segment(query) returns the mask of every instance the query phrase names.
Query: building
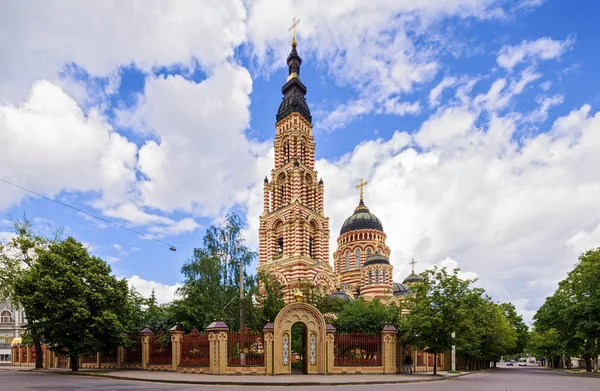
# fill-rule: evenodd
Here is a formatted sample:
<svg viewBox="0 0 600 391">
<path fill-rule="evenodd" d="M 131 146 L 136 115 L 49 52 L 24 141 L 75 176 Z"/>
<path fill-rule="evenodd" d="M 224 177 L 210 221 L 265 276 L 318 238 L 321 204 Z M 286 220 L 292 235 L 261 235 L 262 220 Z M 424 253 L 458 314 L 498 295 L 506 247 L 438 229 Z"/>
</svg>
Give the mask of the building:
<svg viewBox="0 0 600 391">
<path fill-rule="evenodd" d="M 27 324 L 25 313 L 22 308 L 11 304 L 7 302 L 0 302 L 0 363 L 10 363 L 11 350 L 10 348 L 12 343 L 21 343 L 20 338 Z"/>
<path fill-rule="evenodd" d="M 363 198 L 363 188 L 368 183 L 361 179 L 357 187 L 361 191 L 358 206 L 342 225 L 333 257 L 333 269 L 329 260 L 330 226 L 324 208 L 324 182 L 315 169 L 315 148 L 311 113 L 305 98 L 307 88 L 300 78 L 302 60 L 297 51 L 297 43 L 293 37 L 291 51 L 287 58 L 288 77 L 282 88 L 283 98 L 276 115 L 274 147 L 275 153 L 274 166 L 269 177 L 264 178 L 263 212 L 260 217 L 259 230 L 259 263 L 256 271 L 266 273 L 277 278 L 284 288 L 286 302 L 294 302 L 294 293 L 300 283 L 310 283 L 334 297 L 352 300 L 361 297 L 368 301 L 377 298 L 386 303 L 401 305 L 402 297 L 408 294 L 410 282 L 419 278 L 414 272 L 402 283 L 393 283 L 393 268 L 389 261 L 391 249 L 386 245 L 387 236 L 384 231 L 382 222 L 368 209 Z"/>
</svg>

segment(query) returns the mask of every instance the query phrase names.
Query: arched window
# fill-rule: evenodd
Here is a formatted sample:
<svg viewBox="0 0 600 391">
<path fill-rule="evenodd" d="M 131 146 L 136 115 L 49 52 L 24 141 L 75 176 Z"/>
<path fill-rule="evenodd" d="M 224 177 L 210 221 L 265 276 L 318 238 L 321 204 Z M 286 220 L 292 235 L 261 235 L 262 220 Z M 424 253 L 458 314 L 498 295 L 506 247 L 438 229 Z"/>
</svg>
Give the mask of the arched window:
<svg viewBox="0 0 600 391">
<path fill-rule="evenodd" d="M 387 271 L 383 270 L 382 279 L 383 279 L 382 283 L 385 284 L 386 284 L 386 272 Z"/>
<path fill-rule="evenodd" d="M 277 252 L 278 254 L 282 254 L 283 252 L 284 240 L 281 236 L 279 239 L 278 237 Z"/>
<path fill-rule="evenodd" d="M 369 271 L 368 276 L 369 276 L 368 281 L 369 279 L 369 284 L 372 284 L 372 271 Z"/>
<path fill-rule="evenodd" d="M 367 251 L 367 259 L 372 255 L 372 251 L 371 248 L 368 248 Z"/>
<path fill-rule="evenodd" d="M 346 258 L 346 268 L 345 266 L 346 271 L 349 271 L 350 267 L 350 253 L 348 250 L 345 254 Z"/>
<path fill-rule="evenodd" d="M 314 240 L 311 236 L 309 239 L 309 257 L 312 258 L 313 258 L 313 244 Z"/>
<path fill-rule="evenodd" d="M 284 144 L 283 150 L 284 156 L 284 164 L 288 162 L 289 162 L 290 158 L 289 160 L 290 148 L 289 143 L 287 140 Z"/>
<path fill-rule="evenodd" d="M 0 313 L 0 323 L 13 323 L 14 321 L 14 320 L 10 311 L 5 310 Z"/>
<path fill-rule="evenodd" d="M 379 284 L 380 280 L 379 282 L 379 270 L 375 270 L 375 284 Z"/>
<path fill-rule="evenodd" d="M 304 142 L 302 142 L 301 145 L 301 156 L 300 160 L 303 164 L 305 162 L 306 146 Z"/>
<path fill-rule="evenodd" d="M 360 263 L 361 251 L 360 249 L 356 249 L 355 252 L 355 260 L 356 266 L 355 264 L 356 269 L 359 269 L 360 267 Z"/>
</svg>

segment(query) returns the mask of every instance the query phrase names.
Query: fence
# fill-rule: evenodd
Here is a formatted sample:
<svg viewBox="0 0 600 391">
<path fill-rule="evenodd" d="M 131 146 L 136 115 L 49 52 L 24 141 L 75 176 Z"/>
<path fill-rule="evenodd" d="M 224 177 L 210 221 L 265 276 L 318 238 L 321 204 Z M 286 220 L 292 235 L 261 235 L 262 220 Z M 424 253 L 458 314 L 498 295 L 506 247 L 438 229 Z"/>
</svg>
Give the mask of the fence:
<svg viewBox="0 0 600 391">
<path fill-rule="evenodd" d="M 181 342 L 181 349 L 180 366 L 208 367 L 210 364 L 210 350 L 208 334 L 204 333 L 200 333 L 194 328 L 189 336 L 184 334 Z"/>
<path fill-rule="evenodd" d="M 255 333 L 246 329 L 239 332 L 230 332 L 228 335 L 228 366 L 264 366 L 264 361 L 263 338 L 262 333 Z"/>
<path fill-rule="evenodd" d="M 129 364 L 138 364 L 142 362 L 142 348 L 141 337 L 137 336 L 130 336 L 132 344 L 129 348 L 125 350 L 124 358 L 123 362 Z"/>
<path fill-rule="evenodd" d="M 82 363 L 87 364 L 96 364 L 97 362 L 97 354 L 87 354 L 82 356 Z"/>
<path fill-rule="evenodd" d="M 172 360 L 172 345 L 170 340 L 165 344 L 162 332 L 157 336 L 152 336 L 150 340 L 150 345 L 149 364 L 171 364 Z"/>
<path fill-rule="evenodd" d="M 112 364 L 116 364 L 118 360 L 118 352 L 117 348 L 108 351 L 101 354 L 101 363 Z"/>
<path fill-rule="evenodd" d="M 334 366 L 382 366 L 381 343 L 381 334 L 371 336 L 354 333 L 350 334 L 342 333 L 336 333 L 334 341 Z"/>
</svg>

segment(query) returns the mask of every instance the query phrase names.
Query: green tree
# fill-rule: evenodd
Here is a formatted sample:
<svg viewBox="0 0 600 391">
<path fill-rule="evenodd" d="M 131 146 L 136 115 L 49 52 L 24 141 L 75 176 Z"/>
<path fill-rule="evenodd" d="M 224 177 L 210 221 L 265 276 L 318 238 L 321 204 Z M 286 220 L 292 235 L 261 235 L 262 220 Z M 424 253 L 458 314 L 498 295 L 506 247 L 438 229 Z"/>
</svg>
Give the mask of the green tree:
<svg viewBox="0 0 600 391">
<path fill-rule="evenodd" d="M 259 314 L 258 317 L 258 327 L 262 327 L 269 321 L 273 321 L 281 309 L 285 306 L 284 295 L 284 287 L 277 279 L 265 273 L 259 273 L 257 277 L 259 289 L 257 293 L 258 301 L 258 305 L 257 310 Z"/>
<path fill-rule="evenodd" d="M 523 320 L 522 316 L 518 314 L 518 313 L 513 303 L 508 302 L 499 304 L 504 314 L 505 319 L 507 320 L 511 328 L 515 329 L 516 337 L 516 341 L 513 348 L 508 350 L 502 354 L 513 356 L 525 352 L 528 345 L 529 335 L 529 331 L 528 327 Z"/>
<path fill-rule="evenodd" d="M 468 309 L 467 302 L 474 292 L 470 287 L 472 280 L 463 280 L 458 277 L 459 270 L 455 269 L 450 275 L 445 268 L 436 267 L 420 274 L 422 281 L 418 282 L 411 286 L 412 295 L 407 297 L 408 310 L 406 327 L 408 328 L 406 335 L 406 341 L 416 347 L 434 353 L 434 374 L 436 374 L 437 360 L 438 353 L 450 350 L 452 345 L 461 341 L 465 341 L 468 337 L 461 334 L 467 329 Z M 456 341 L 452 339 L 451 334 L 454 330 L 458 337 Z M 480 296 L 481 292 L 476 292 L 475 296 Z"/>
<path fill-rule="evenodd" d="M 53 352 L 71 357 L 72 371 L 78 371 L 78 357 L 83 354 L 90 354 L 115 348 L 122 340 L 121 332 L 125 329 L 128 289 L 126 281 L 118 279 L 112 275 L 110 266 L 97 257 L 89 255 L 87 249 L 79 242 L 70 237 L 63 241 L 51 243 L 46 250 L 38 253 L 37 261 L 15 282 L 15 298 L 23 305 L 28 317 L 28 321 Z"/>
<path fill-rule="evenodd" d="M 12 231 L 14 235 L 7 243 L 0 243 L 0 300 L 7 301 L 17 304 L 18 300 L 15 296 L 15 284 L 22 276 L 24 272 L 35 264 L 40 253 L 46 250 L 50 243 L 57 241 L 62 231 L 58 229 L 51 238 L 47 238 L 36 233 L 30 221 L 25 217 L 11 220 L 12 224 Z M 42 355 L 42 348 L 39 336 L 34 323 L 30 321 L 28 325 L 28 334 L 36 350 L 36 359 L 35 368 L 43 368 Z"/>
<path fill-rule="evenodd" d="M 399 309 L 394 305 L 387 306 L 382 304 L 377 298 L 370 302 L 366 302 L 361 298 L 353 301 L 347 302 L 333 323 L 338 332 L 361 332 L 368 335 L 380 333 L 385 325 L 392 325 L 398 328 L 399 320 Z"/>
</svg>

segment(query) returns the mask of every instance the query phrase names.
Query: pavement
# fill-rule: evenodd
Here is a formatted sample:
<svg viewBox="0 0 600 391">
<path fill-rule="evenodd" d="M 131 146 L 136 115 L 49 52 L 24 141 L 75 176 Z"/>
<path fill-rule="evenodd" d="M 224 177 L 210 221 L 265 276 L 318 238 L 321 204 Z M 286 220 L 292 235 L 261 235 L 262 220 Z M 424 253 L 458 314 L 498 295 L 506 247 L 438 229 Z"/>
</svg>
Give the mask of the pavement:
<svg viewBox="0 0 600 391">
<path fill-rule="evenodd" d="M 66 375 L 95 377 L 120 380 L 181 384 L 214 385 L 240 385 L 265 386 L 331 386 L 373 384 L 394 384 L 438 381 L 447 378 L 459 377 L 473 372 L 457 374 L 451 374 L 445 371 L 439 371 L 434 377 L 433 372 L 422 372 L 411 375 L 398 374 L 392 375 L 310 375 L 296 374 L 271 376 L 259 375 L 217 375 L 182 373 L 159 371 L 81 369 L 77 372 L 62 368 L 40 369 L 36 370 L 30 367 L 1 367 L 0 371 L 21 372 L 29 372 Z"/>
<path fill-rule="evenodd" d="M 465 376 L 449 378 L 443 377 L 440 381 L 397 384 L 380 384 L 375 387 L 370 384 L 358 384 L 350 386 L 352 391 L 432 391 L 563 391 L 567 390 L 588 391 L 600 391 L 600 378 L 583 377 L 561 372 L 528 367 L 518 368 L 500 368 L 476 373 Z M 33 390 L 54 391 L 90 391 L 94 390 L 115 391 L 202 391 L 207 390 L 230 391 L 256 391 L 265 390 L 263 385 L 206 385 L 157 383 L 84 376 L 61 376 L 49 371 L 40 371 L 0 370 L 0 391 L 29 391 Z M 317 385 L 313 386 L 299 385 L 272 384 L 268 391 L 283 391 L 291 388 L 330 391 L 341 391 L 342 387 L 334 385 Z M 289 376 L 277 376 L 272 378 L 284 378 Z M 373 376 L 377 378 L 387 378 L 387 376 Z M 360 375 L 357 377 L 367 377 L 367 375 Z"/>
</svg>

